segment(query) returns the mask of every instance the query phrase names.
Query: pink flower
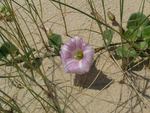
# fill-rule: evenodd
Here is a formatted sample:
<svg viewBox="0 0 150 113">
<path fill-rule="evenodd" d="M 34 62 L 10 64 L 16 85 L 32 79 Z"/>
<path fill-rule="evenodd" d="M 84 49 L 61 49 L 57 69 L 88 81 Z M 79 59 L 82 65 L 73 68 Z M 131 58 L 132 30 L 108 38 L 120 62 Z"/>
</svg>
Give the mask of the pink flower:
<svg viewBox="0 0 150 113">
<path fill-rule="evenodd" d="M 70 73 L 83 74 L 87 72 L 89 72 L 91 66 L 93 62 L 94 50 L 93 48 L 82 40 L 82 38 L 77 37 L 79 36 L 74 36 L 76 37 L 71 38 L 68 42 L 61 47 L 60 55 L 61 55 L 62 62 L 64 66 L 65 72 Z"/>
</svg>

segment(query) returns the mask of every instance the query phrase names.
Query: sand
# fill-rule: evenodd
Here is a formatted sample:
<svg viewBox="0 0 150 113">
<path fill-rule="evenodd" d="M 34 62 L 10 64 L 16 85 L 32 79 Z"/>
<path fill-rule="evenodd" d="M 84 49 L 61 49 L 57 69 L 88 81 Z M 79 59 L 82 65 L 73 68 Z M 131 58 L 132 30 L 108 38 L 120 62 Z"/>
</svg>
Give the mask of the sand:
<svg viewBox="0 0 150 113">
<path fill-rule="evenodd" d="M 52 78 L 57 83 L 61 83 L 57 86 L 71 94 L 67 104 L 71 106 L 71 107 L 75 113 L 150 113 L 148 98 L 144 98 L 143 101 L 146 104 L 141 103 L 137 105 L 138 99 L 136 98 L 130 99 L 135 93 L 130 87 L 125 84 L 120 84 L 119 81 L 122 80 L 123 75 L 121 71 L 118 67 L 110 57 L 107 52 L 102 51 L 102 52 L 95 54 L 95 59 L 99 54 L 100 56 L 98 59 L 93 65 L 91 71 L 85 75 L 80 75 L 68 74 L 64 72 L 62 63 L 59 57 L 52 59 L 45 59 L 43 62 L 43 66 L 45 71 L 45 75 L 51 80 Z M 84 29 L 91 29 L 94 31 L 99 31 L 97 23 L 88 17 L 72 9 L 62 6 L 65 16 L 67 29 L 70 36 L 74 36 L 76 35 L 80 36 L 94 48 L 103 46 L 103 42 L 102 37 L 98 34 L 94 32 L 90 32 Z M 66 34 L 65 28 L 60 10 L 59 10 L 51 3 L 47 0 L 42 0 L 42 18 L 44 25 L 48 28 L 50 27 L 54 33 L 59 33 L 62 37 L 64 42 L 70 39 Z M 37 101 L 32 101 L 32 96 L 24 89 L 18 90 L 10 86 L 6 86 L 5 81 L 2 86 L 5 92 L 9 92 L 18 102 L 25 105 L 24 109 L 24 113 L 45 113 Z M 25 13 L 22 8 L 21 8 L 15 4 L 14 5 L 17 14 L 20 21 L 21 28 L 22 28 L 31 46 L 35 47 L 31 36 L 24 23 L 19 15 L 18 10 L 21 14 L 26 21 L 33 34 L 33 38 L 35 39 L 39 50 L 43 47 L 38 31 L 35 25 L 32 21 Z M 138 11 L 142 0 L 125 0 L 123 22 L 123 26 L 126 27 L 126 23 L 128 19 L 131 14 Z M 105 0 L 105 4 L 106 12 L 111 11 L 115 15 L 117 20 L 119 21 L 119 0 Z M 89 14 L 90 14 L 90 8 L 86 0 L 65 0 L 67 3 Z M 96 8 L 100 15 L 104 16 L 103 15 L 102 5 L 100 0 L 94 0 Z M 135 71 L 139 74 L 148 78 L 150 77 L 150 70 L 144 67 L 142 71 Z M 150 1 L 146 0 L 146 4 L 144 10 L 145 15 L 149 15 Z M 117 42 L 120 39 L 116 33 L 114 35 L 113 42 Z M 146 82 L 145 81 L 137 80 L 136 82 L 143 87 L 142 85 Z M 53 68 L 49 68 L 53 66 L 55 60 L 56 64 L 54 68 L 55 68 L 55 72 L 53 72 Z M 20 4 L 24 4 L 24 0 L 17 0 Z M 38 82 L 42 84 L 40 77 L 37 77 Z M 5 72 L 3 73 L 10 72 L 8 69 L 4 68 Z M 91 87 L 90 85 L 96 77 L 97 78 Z M 36 3 L 38 8 L 39 6 L 38 0 L 34 2 Z M 72 113 L 67 108 L 66 113 Z M 41 92 L 38 88 L 34 91 Z M 60 97 L 65 98 L 60 93 Z M 44 36 L 44 38 L 47 43 L 47 40 Z M 148 92 L 147 90 L 147 95 L 150 96 Z M 120 60 L 116 62 L 120 63 Z M 124 104 L 125 100 L 127 102 Z M 108 19 L 107 17 L 108 22 L 110 23 Z M 63 2 L 64 0 L 60 0 Z M 58 4 L 55 5 L 58 6 Z"/>
</svg>

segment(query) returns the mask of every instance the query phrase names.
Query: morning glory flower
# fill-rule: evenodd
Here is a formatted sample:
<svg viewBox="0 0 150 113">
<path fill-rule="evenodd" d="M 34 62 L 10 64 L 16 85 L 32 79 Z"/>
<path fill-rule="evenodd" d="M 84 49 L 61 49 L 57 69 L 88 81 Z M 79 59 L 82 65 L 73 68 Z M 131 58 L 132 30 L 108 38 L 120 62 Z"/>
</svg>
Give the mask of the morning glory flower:
<svg viewBox="0 0 150 113">
<path fill-rule="evenodd" d="M 77 36 L 76 36 L 72 38 L 68 41 L 68 42 L 64 44 L 61 48 L 60 54 L 62 62 L 63 63 L 65 72 L 70 73 L 81 74 L 85 74 L 83 73 L 89 72 L 91 66 L 93 62 L 94 53 L 94 49 L 88 44 L 83 41 L 83 39 Z"/>
</svg>

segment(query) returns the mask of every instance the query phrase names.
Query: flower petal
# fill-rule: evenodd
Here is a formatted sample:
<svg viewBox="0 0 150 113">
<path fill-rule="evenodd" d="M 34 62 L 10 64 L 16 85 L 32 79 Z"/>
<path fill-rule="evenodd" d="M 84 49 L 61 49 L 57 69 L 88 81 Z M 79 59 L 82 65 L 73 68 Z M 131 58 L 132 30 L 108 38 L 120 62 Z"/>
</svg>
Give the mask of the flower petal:
<svg viewBox="0 0 150 113">
<path fill-rule="evenodd" d="M 94 55 L 94 49 L 91 49 L 93 48 L 89 46 L 85 48 L 83 52 L 84 56 L 85 57 L 88 59 L 92 59 Z M 87 57 L 88 57 L 89 58 L 87 58 Z"/>
<path fill-rule="evenodd" d="M 77 36 L 75 36 L 75 37 L 71 39 L 72 44 L 75 45 L 76 49 L 82 49 L 82 46 L 83 42 L 82 38 L 81 38 Z"/>
<path fill-rule="evenodd" d="M 84 42 L 83 42 L 82 38 L 81 38 L 77 36 L 75 37 L 70 39 L 67 43 L 62 46 L 61 51 L 60 53 L 63 64 L 66 72 L 70 73 L 83 74 L 89 71 L 91 66 L 93 62 L 94 51 L 90 45 Z M 80 59 L 75 59 L 73 55 L 76 51 L 80 50 L 83 52 L 83 58 L 79 60 Z"/>
<path fill-rule="evenodd" d="M 73 73 L 81 73 L 81 71 L 79 65 L 79 61 L 74 59 L 69 59 L 65 64 L 65 66 L 64 67 L 66 72 Z"/>
<path fill-rule="evenodd" d="M 89 71 L 93 62 L 93 59 L 89 59 L 85 57 L 86 58 L 82 59 L 79 63 L 80 70 L 82 70 L 82 73 L 90 72 Z"/>
<path fill-rule="evenodd" d="M 90 68 L 93 63 L 94 50 L 89 46 L 87 47 L 86 48 L 83 52 L 84 56 L 82 60 L 79 65 L 80 65 L 80 69 L 84 71 L 85 73 L 88 72 L 89 72 Z"/>
</svg>

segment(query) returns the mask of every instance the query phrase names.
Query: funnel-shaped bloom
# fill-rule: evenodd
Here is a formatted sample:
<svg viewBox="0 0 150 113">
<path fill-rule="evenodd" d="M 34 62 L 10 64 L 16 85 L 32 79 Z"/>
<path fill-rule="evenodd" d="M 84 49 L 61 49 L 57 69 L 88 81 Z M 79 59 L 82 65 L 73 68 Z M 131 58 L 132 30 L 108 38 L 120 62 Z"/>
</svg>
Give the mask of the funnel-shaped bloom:
<svg viewBox="0 0 150 113">
<path fill-rule="evenodd" d="M 76 36 L 72 38 L 66 43 L 61 47 L 60 55 L 61 55 L 62 62 L 64 66 L 65 72 L 71 73 L 82 74 L 83 74 L 89 71 L 92 64 L 93 63 L 94 49 L 92 49 L 92 47 L 83 41 L 82 38 L 80 38 Z"/>
</svg>

